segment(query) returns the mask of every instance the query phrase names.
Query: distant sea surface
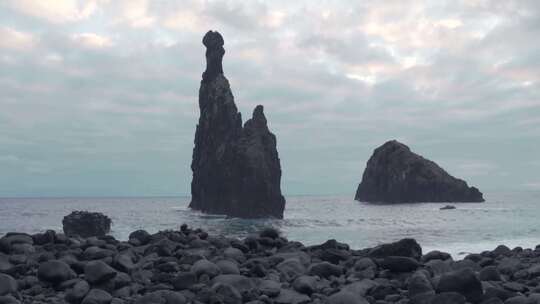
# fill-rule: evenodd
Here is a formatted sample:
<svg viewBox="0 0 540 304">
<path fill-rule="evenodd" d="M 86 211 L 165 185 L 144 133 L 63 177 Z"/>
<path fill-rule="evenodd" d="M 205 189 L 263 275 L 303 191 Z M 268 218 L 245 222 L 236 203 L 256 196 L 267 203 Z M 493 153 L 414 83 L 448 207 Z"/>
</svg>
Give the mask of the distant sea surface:
<svg viewBox="0 0 540 304">
<path fill-rule="evenodd" d="M 446 204 L 426 203 L 391 205 L 374 205 L 354 201 L 351 197 L 329 196 L 288 196 L 284 220 L 246 220 L 213 215 L 207 215 L 188 209 L 189 197 L 97 198 L 0 198 L 0 235 L 11 231 L 33 233 L 51 229 L 62 231 L 62 218 L 74 210 L 98 211 L 108 215 L 113 221 L 111 234 L 121 240 L 127 240 L 129 233 L 140 228 L 152 232 L 168 229 L 177 229 L 184 223 L 196 228 L 200 227 L 212 234 L 223 234 L 228 236 L 243 237 L 269 225 L 279 228 L 287 238 L 309 245 L 316 244 L 332 239 L 347 243 L 356 250 L 407 237 L 416 238 L 426 252 L 434 249 L 450 252 L 456 259 L 467 253 L 493 249 L 501 243 L 510 247 L 519 246 L 533 248 L 540 243 L 540 192 L 505 192 L 488 194 L 486 203 L 458 203 L 455 210 L 438 210 Z"/>
</svg>

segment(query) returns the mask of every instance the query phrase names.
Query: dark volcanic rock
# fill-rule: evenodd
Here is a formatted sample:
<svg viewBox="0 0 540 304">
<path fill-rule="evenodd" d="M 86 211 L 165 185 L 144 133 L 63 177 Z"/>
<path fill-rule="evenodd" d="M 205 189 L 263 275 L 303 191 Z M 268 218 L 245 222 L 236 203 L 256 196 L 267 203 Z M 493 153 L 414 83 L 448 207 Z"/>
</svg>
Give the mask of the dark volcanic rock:
<svg viewBox="0 0 540 304">
<path fill-rule="evenodd" d="M 84 237 L 99 236 L 103 236 L 109 233 L 111 225 L 111 221 L 109 217 L 101 213 L 94 212 L 80 211 L 74 211 L 63 218 L 63 229 L 65 234 L 69 236 L 79 236 Z"/>
<path fill-rule="evenodd" d="M 63 282 L 73 278 L 77 275 L 75 273 L 70 267 L 70 266 L 63 262 L 58 260 L 53 260 L 41 263 L 38 269 L 37 275 L 40 280 L 55 284 Z"/>
<path fill-rule="evenodd" d="M 381 257 L 396 256 L 409 257 L 418 260 L 422 257 L 422 250 L 421 246 L 417 243 L 415 239 L 407 238 L 392 243 L 382 244 L 370 250 L 368 254 L 372 257 Z"/>
<path fill-rule="evenodd" d="M 260 245 L 254 246 L 235 238 L 210 235 L 200 229 L 192 229 L 183 224 L 180 231 L 162 231 L 151 235 L 145 232 L 132 233 L 129 242 L 118 241 L 111 237 L 67 238 L 62 234 L 38 242 L 24 234 L 8 233 L 2 239 L 14 246 L 25 245 L 33 247 L 32 253 L 0 253 L 0 304 L 34 303 L 105 304 L 172 304 L 201 303 L 298 304 L 310 303 L 323 304 L 455 304 L 540 303 L 540 249 L 510 249 L 505 246 L 478 254 L 469 254 L 463 260 L 455 261 L 447 253 L 434 251 L 422 256 L 422 247 L 413 239 L 407 239 L 369 249 L 351 250 L 348 245 L 331 240 L 319 245 L 306 246 L 279 236 L 276 231 L 260 232 L 261 237 L 252 237 Z M 265 245 L 262 240 L 267 240 L 273 244 L 281 243 L 278 248 Z M 329 257 L 340 257 L 330 262 L 324 260 Z"/>
<path fill-rule="evenodd" d="M 416 270 L 420 265 L 415 259 L 407 257 L 397 256 L 388 256 L 378 261 L 379 266 L 385 269 L 387 269 L 393 272 L 410 272 Z"/>
<path fill-rule="evenodd" d="M 478 303 L 481 299 L 483 294 L 483 290 L 481 282 L 477 278 L 472 270 L 468 268 L 460 270 L 454 272 L 443 275 L 440 279 L 437 289 L 438 292 L 457 292 L 465 296 L 467 300 L 473 303 Z"/>
<path fill-rule="evenodd" d="M 222 59 L 225 52 L 223 37 L 217 32 L 210 31 L 203 37 L 203 43 L 206 47 L 207 66 L 202 78 L 199 95 L 200 116 L 196 131 L 192 163 L 193 178 L 191 186 L 192 200 L 189 207 L 203 212 L 225 214 L 230 216 L 247 218 L 270 217 L 282 218 L 285 202 L 280 186 L 281 174 L 280 162 L 276 148 L 276 138 L 268 129 L 262 105 L 256 107 L 251 118 L 242 127 L 242 118 L 236 107 L 228 80 L 223 76 Z"/>
<path fill-rule="evenodd" d="M 84 269 L 85 277 L 87 281 L 93 284 L 99 283 L 110 279 L 117 275 L 117 272 L 111 267 L 105 263 L 101 261 L 92 261 L 87 263 Z"/>
<path fill-rule="evenodd" d="M 73 286 L 73 288 L 67 291 L 65 296 L 65 300 L 70 303 L 78 303 L 82 301 L 82 300 L 87 294 L 90 290 L 90 286 L 87 281 L 81 280 Z"/>
<path fill-rule="evenodd" d="M 99 289 L 94 289 L 90 290 L 81 303 L 82 304 L 107 304 L 111 303 L 112 297 L 109 293 L 103 290 Z"/>
<path fill-rule="evenodd" d="M 476 187 L 469 187 L 465 181 L 453 177 L 435 163 L 414 153 L 405 145 L 393 140 L 376 149 L 368 162 L 355 196 L 357 201 L 395 203 L 414 202 L 483 202 L 484 200 L 481 192 Z"/>
<path fill-rule="evenodd" d="M 6 295 L 9 294 L 13 294 L 17 292 L 18 288 L 18 284 L 16 280 L 12 277 L 8 275 L 0 273 L 0 296 Z"/>
</svg>

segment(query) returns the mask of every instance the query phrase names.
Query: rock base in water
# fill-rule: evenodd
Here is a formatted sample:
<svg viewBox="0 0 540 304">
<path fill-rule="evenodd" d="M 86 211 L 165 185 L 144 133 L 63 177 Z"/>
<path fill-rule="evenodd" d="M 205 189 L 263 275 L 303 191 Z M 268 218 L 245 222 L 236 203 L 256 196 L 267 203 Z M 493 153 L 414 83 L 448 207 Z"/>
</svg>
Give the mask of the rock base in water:
<svg viewBox="0 0 540 304">
<path fill-rule="evenodd" d="M 50 231 L 34 235 L 19 233 L 8 233 L 0 239 L 0 303 L 31 303 L 35 304 L 56 303 L 82 303 L 127 304 L 166 303 L 172 304 L 203 303 L 297 304 L 302 303 L 336 304 L 447 303 L 537 303 L 540 298 L 538 283 L 540 276 L 540 249 L 511 249 L 501 245 L 494 250 L 466 256 L 464 260 L 454 261 L 449 254 L 437 251 L 422 254 L 422 248 L 414 239 L 408 239 L 363 250 L 352 250 L 348 245 L 331 240 L 317 246 L 307 246 L 285 239 L 275 230 L 269 229 L 241 240 L 207 233 L 199 229 L 191 229 L 184 225 L 180 231 L 166 231 L 150 234 L 142 230 L 132 232 L 129 241 L 119 241 L 110 236 L 85 238 L 67 236 Z"/>
<path fill-rule="evenodd" d="M 110 218 L 105 215 L 101 213 L 94 212 L 80 211 L 74 211 L 63 218 L 62 225 L 63 223 L 63 230 L 66 235 L 71 236 L 91 237 L 92 236 L 104 236 L 109 233 L 112 222 Z"/>
<path fill-rule="evenodd" d="M 477 188 L 468 186 L 466 182 L 450 175 L 435 163 L 414 153 L 405 145 L 393 140 L 376 149 L 368 162 L 355 196 L 355 200 L 369 202 L 392 203 L 431 202 L 484 202 L 483 195 Z"/>
</svg>

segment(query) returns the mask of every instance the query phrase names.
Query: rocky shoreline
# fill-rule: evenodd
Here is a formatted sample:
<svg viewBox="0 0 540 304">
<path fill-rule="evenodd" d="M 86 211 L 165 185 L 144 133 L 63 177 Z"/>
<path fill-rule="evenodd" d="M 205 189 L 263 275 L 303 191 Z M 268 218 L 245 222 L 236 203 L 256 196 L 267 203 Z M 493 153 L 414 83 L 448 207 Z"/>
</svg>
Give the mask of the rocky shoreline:
<svg viewBox="0 0 540 304">
<path fill-rule="evenodd" d="M 348 245 L 331 240 L 317 246 L 305 246 L 299 242 L 286 240 L 276 229 L 268 228 L 243 240 L 211 235 L 200 229 L 192 229 L 182 224 L 180 231 L 164 231 L 153 234 L 140 230 L 131 233 L 128 241 L 120 241 L 110 236 L 92 237 L 71 237 L 52 231 L 31 235 L 23 233 L 9 233 L 0 238 L 0 304 L 23 303 L 81 303 L 85 304 L 158 303 L 174 304 L 191 303 L 267 303 L 286 304 L 319 303 L 341 304 L 358 303 L 362 304 L 409 303 L 427 304 L 450 303 L 518 304 L 540 303 L 540 247 L 535 249 L 509 248 L 501 245 L 494 250 L 466 256 L 463 260 L 454 261 L 449 254 L 437 251 L 425 253 L 415 240 L 407 239 L 362 250 L 351 249 Z"/>
</svg>

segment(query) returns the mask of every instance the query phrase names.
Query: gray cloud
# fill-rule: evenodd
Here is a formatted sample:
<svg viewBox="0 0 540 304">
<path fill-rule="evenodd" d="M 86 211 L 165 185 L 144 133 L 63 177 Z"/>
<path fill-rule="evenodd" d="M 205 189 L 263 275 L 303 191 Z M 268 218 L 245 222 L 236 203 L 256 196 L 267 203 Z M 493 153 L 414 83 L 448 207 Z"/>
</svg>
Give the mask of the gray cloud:
<svg viewBox="0 0 540 304">
<path fill-rule="evenodd" d="M 284 1 L 93 1 L 93 7 L 52 5 L 38 12 L 31 1 L 0 3 L 0 107 L 0 162 L 4 170 L 0 180 L 0 195 L 152 195 L 189 194 L 191 149 L 198 113 L 197 98 L 200 75 L 204 68 L 204 48 L 200 41 L 207 29 L 219 29 L 226 38 L 225 71 L 244 117 L 249 116 L 255 104 L 264 103 L 271 129 L 276 133 L 283 170 L 283 187 L 287 193 L 345 193 L 352 194 L 372 149 L 393 137 L 407 142 L 416 151 L 439 162 L 449 171 L 484 189 L 502 188 L 527 189 L 538 182 L 534 165 L 540 152 L 537 140 L 540 135 L 540 46 L 535 40 L 540 34 L 540 11 L 537 1 L 495 1 L 488 3 L 425 1 L 412 3 L 368 1 L 353 5 L 348 1 L 288 3 Z"/>
</svg>

